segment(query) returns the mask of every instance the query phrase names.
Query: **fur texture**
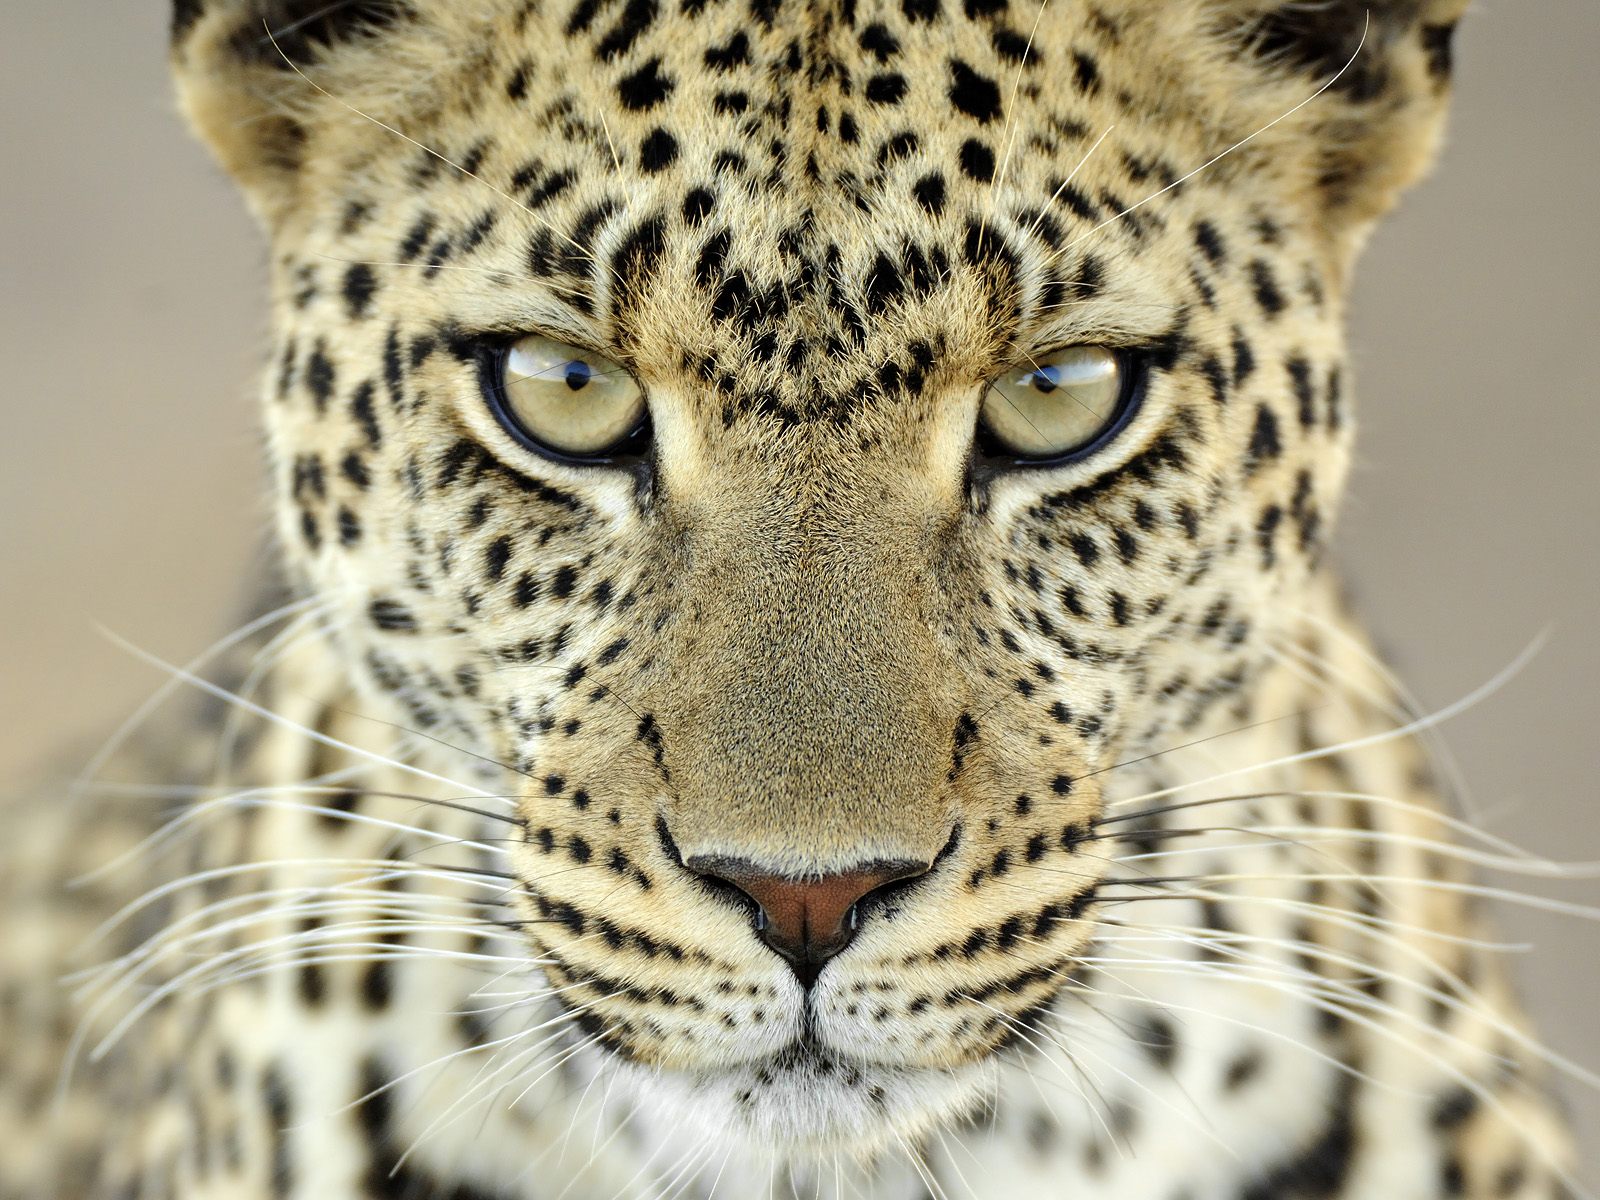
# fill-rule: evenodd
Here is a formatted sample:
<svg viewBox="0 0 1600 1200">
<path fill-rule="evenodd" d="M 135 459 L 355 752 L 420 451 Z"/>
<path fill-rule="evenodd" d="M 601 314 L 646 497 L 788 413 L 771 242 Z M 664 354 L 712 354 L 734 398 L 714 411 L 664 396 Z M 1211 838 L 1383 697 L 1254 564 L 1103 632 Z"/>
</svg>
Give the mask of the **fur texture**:
<svg viewBox="0 0 1600 1200">
<path fill-rule="evenodd" d="M 1567 1152 L 1441 805 L 1399 699 L 1336 599 L 1323 554 L 1349 462 L 1352 421 L 1340 317 L 1352 262 L 1370 225 L 1427 166 L 1439 136 L 1459 0 L 1332 3 L 938 0 L 378 0 L 342 4 L 184 0 L 174 16 L 174 62 L 186 112 L 246 193 L 271 238 L 275 315 L 264 411 L 291 609 L 246 644 L 207 714 L 158 726 L 114 769 L 171 797 L 100 790 L 27 817 L 43 845 L 8 853 L 8 1029 L 0 1194 L 63 1197 L 516 1197 L 707 1196 L 1538 1197 L 1556 1196 Z M 615 358 L 647 391 L 654 446 L 628 465 L 562 464 L 521 447 L 494 421 L 479 387 L 485 343 L 534 330 Z M 973 447 L 986 381 L 1051 350 L 1084 342 L 1137 352 L 1149 373 L 1135 419 L 1099 453 L 1060 467 L 1010 468 Z M 855 938 L 808 991 L 756 935 L 748 907 L 683 866 L 709 854 L 804 878 L 884 859 L 931 864 L 927 874 L 861 905 Z M 76 1009 L 53 984 L 72 941 L 151 889 L 97 941 Z M 69 895 L 59 882 L 136 846 L 130 857 Z M 44 1104 L 82 1029 L 63 1104 Z M 142 845 L 176 800 L 182 825 Z"/>
</svg>

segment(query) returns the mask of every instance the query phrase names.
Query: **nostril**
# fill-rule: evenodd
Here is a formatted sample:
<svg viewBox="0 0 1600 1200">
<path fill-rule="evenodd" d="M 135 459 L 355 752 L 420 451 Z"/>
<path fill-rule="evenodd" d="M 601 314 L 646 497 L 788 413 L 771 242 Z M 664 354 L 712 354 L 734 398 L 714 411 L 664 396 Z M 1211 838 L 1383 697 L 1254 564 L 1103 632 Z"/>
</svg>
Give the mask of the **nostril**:
<svg viewBox="0 0 1600 1200">
<path fill-rule="evenodd" d="M 859 902 L 870 895 L 926 873 L 931 864 L 906 860 L 868 863 L 852 869 L 823 876 L 793 878 L 766 871 L 744 860 L 720 856 L 697 856 L 684 860 L 685 867 L 710 881 L 731 886 L 756 904 L 755 930 L 768 945 L 786 959 L 806 986 L 813 984 L 823 965 L 847 946 L 860 924 Z"/>
</svg>

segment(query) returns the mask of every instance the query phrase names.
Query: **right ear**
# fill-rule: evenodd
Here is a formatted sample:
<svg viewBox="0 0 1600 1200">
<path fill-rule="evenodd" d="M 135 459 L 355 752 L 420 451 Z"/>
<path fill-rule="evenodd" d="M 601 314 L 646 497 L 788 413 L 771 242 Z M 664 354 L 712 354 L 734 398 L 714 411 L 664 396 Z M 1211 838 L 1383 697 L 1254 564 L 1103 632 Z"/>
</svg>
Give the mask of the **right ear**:
<svg viewBox="0 0 1600 1200">
<path fill-rule="evenodd" d="M 181 106 L 194 129 L 243 188 L 260 217 L 272 227 L 294 198 L 309 123 L 327 104 L 311 80 L 331 89 L 340 64 L 363 57 L 398 29 L 419 19 L 404 0 L 174 0 L 171 29 L 171 58 Z"/>
</svg>

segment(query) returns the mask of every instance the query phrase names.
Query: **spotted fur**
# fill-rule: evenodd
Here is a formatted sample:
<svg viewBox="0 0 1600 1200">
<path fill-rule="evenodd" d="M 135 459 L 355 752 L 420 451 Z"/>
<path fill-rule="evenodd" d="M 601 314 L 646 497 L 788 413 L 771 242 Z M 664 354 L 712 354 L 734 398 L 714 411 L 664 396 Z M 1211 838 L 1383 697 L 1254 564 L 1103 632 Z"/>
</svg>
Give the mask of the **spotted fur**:
<svg viewBox="0 0 1600 1200">
<path fill-rule="evenodd" d="M 275 320 L 263 403 L 289 607 L 241 644 L 203 714 L 171 720 L 113 761 L 115 776 L 173 793 L 97 787 L 28 819 L 35 844 L 9 849 L 5 985 L 0 1194 L 63 1197 L 580 1197 L 700 1195 L 1256 1198 L 1554 1197 L 1570 1165 L 1537 1050 L 1506 987 L 1419 743 L 1394 732 L 1405 707 L 1338 600 L 1324 553 L 1349 462 L 1352 414 L 1340 319 L 1353 259 L 1372 224 L 1431 159 L 1463 0 L 1051 0 L 179 0 L 172 47 L 183 104 L 271 235 Z M 585 467 L 539 457 L 498 428 L 479 389 L 483 339 L 535 330 L 616 358 L 648 391 L 655 443 L 638 463 Z M 1102 452 L 1063 467 L 1002 467 L 973 450 L 985 381 L 1031 356 L 1083 341 L 1136 349 L 1150 372 L 1135 420 Z M 932 869 L 863 903 L 854 939 L 807 990 L 756 934 L 748 905 L 683 864 L 728 855 L 794 878 L 907 859 Z M 78 938 L 106 919 L 74 1007 L 54 984 Z M 138 849 L 67 896 L 59 881 Z M 184 823 L 148 843 L 176 801 Z"/>
</svg>

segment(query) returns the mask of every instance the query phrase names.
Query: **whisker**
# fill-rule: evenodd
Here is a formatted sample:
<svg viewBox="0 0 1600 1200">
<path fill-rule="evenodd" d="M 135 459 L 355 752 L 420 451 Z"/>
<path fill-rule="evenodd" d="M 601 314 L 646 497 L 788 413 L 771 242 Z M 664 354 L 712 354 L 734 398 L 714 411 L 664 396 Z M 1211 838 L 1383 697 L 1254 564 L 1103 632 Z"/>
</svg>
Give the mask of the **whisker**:
<svg viewBox="0 0 1600 1200">
<path fill-rule="evenodd" d="M 467 791 L 475 796 L 487 797 L 491 794 L 477 788 L 437 775 L 422 768 L 370 751 L 317 731 L 194 675 L 143 650 L 108 630 L 104 630 L 105 635 L 135 657 L 176 677 L 207 693 L 282 727 L 292 730 L 319 744 L 343 751 L 378 764 L 387 765 L 457 790 Z"/>
<path fill-rule="evenodd" d="M 1471 1093 L 1521 1135 L 1523 1143 L 1541 1151 L 1547 1165 L 1572 1187 L 1565 1170 L 1538 1142 L 1529 1129 L 1500 1097 L 1479 1079 L 1469 1074 L 1441 1053 L 1421 1054 L 1418 1044 L 1387 1024 L 1329 1000 L 1318 993 L 1308 994 L 1276 980 L 1251 976 L 1231 976 L 1240 981 L 1282 992 L 1296 999 L 1310 999 L 1313 1006 L 1366 1029 L 1370 1033 L 1401 1048 L 1418 1052 L 1420 1057 Z M 1118 964 L 1123 970 L 1158 972 L 1184 965 L 1200 967 L 1221 968 L 1223 964 L 1176 964 L 1170 960 L 1157 961 L 1148 966 L 1136 961 Z M 1397 1016 L 1405 1016 L 1402 1011 L 1369 999 L 1362 1007 Z M 1231 979 L 1228 971 L 1217 969 L 1208 973 L 1212 979 Z M 1096 965 L 1096 969 L 1114 980 L 1119 977 L 1104 965 Z M 1440 1039 L 1463 1045 L 1451 1035 L 1435 1030 Z M 1479 1051 L 1492 1061 L 1497 1056 Z"/>
<path fill-rule="evenodd" d="M 1534 877 L 1574 880 L 1600 878 L 1600 863 L 1559 864 L 1486 853 L 1453 843 L 1395 831 L 1315 824 L 1193 826 L 1138 831 L 1136 840 L 1182 840 L 1224 833 L 1265 840 L 1274 846 L 1292 845 L 1310 849 L 1320 844 L 1357 844 L 1406 847 L 1486 869 Z M 1129 862 L 1182 854 L 1217 853 L 1272 848 L 1256 842 L 1179 848 L 1119 857 L 1116 861 Z M 1089 835 L 1086 841 L 1117 840 L 1128 835 L 1114 833 Z"/>
<path fill-rule="evenodd" d="M 1526 646 L 1506 668 L 1462 698 L 1424 717 L 1390 729 L 1244 766 L 1111 802 L 1112 806 L 1155 800 L 1240 775 L 1317 760 L 1399 740 L 1443 723 L 1487 699 L 1523 670 L 1548 640 L 1548 632 L 1542 632 Z"/>
<path fill-rule="evenodd" d="M 1199 926 L 1163 925 L 1150 941 L 1169 941 L 1176 937 L 1199 949 L 1235 955 L 1246 954 L 1236 946 L 1241 942 L 1270 946 L 1360 972 L 1412 992 L 1429 1002 L 1484 1021 L 1489 1027 L 1587 1087 L 1600 1091 L 1600 1075 L 1545 1046 L 1518 1026 L 1499 1015 L 1492 1003 L 1477 990 L 1470 987 L 1455 973 L 1439 972 L 1461 994 L 1457 995 L 1418 979 L 1302 938 L 1282 938 L 1234 930 L 1222 931 Z M 1147 927 L 1108 920 L 1102 923 L 1132 930 L 1143 930 Z M 1264 956 L 1250 955 L 1265 962 Z"/>
<path fill-rule="evenodd" d="M 1478 884 L 1420 876 L 1402 876 L 1349 872 L 1345 873 L 1296 873 L 1289 877 L 1304 882 L 1390 883 L 1458 895 L 1488 898 L 1518 906 L 1586 920 L 1600 921 L 1600 907 L 1587 905 Z M 1212 883 L 1282 881 L 1283 875 L 1230 873 L 1112 880 L 1112 884 L 1140 887 L 1207 882 Z"/>
<path fill-rule="evenodd" d="M 1320 636 L 1332 638 L 1357 657 L 1363 666 L 1372 671 L 1400 702 L 1393 707 L 1396 720 L 1413 719 L 1425 713 L 1425 707 L 1397 674 L 1364 644 L 1361 638 L 1324 618 L 1304 609 L 1288 609 L 1290 615 L 1314 627 Z M 1423 733 L 1430 757 L 1436 762 L 1449 784 L 1449 794 L 1458 799 L 1469 816 L 1474 815 L 1470 788 L 1460 765 L 1446 740 L 1433 729 Z M 1308 662 L 1315 657 L 1310 647 L 1300 647 Z M 1331 660 L 1325 654 L 1322 658 L 1324 670 L 1331 672 Z M 1373 692 L 1363 689 L 1364 693 L 1375 699 Z"/>
<path fill-rule="evenodd" d="M 180 686 L 182 679 L 175 677 L 165 681 L 122 722 L 81 769 L 69 789 L 69 796 L 76 800 L 127 741 L 145 722 Z M 215 658 L 286 617 L 326 602 L 324 598 L 314 595 L 299 599 L 269 611 L 222 638 L 190 661 L 183 669 L 186 674 L 198 671 Z"/>
<path fill-rule="evenodd" d="M 1461 836 L 1480 842 L 1507 857 L 1522 860 L 1541 869 L 1574 867 L 1586 871 L 1591 864 L 1560 864 L 1526 850 L 1509 841 L 1453 816 L 1434 806 L 1373 793 L 1326 790 L 1276 789 L 1271 791 L 1243 793 L 1171 803 L 1117 815 L 1106 815 L 1095 818 L 1092 824 L 1098 827 L 1148 819 L 1219 804 L 1265 801 L 1283 798 L 1329 799 L 1351 801 L 1393 810 L 1440 824 Z"/>
</svg>

